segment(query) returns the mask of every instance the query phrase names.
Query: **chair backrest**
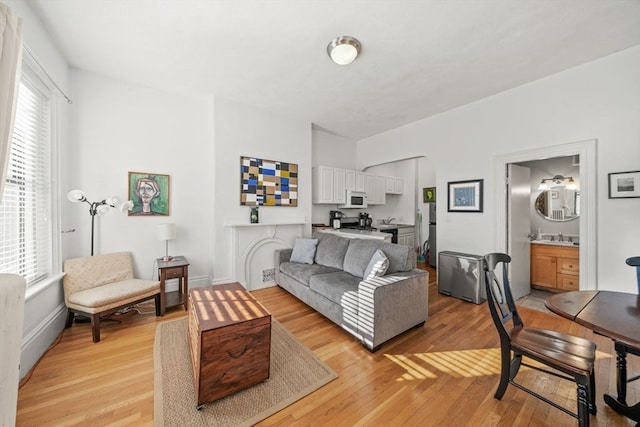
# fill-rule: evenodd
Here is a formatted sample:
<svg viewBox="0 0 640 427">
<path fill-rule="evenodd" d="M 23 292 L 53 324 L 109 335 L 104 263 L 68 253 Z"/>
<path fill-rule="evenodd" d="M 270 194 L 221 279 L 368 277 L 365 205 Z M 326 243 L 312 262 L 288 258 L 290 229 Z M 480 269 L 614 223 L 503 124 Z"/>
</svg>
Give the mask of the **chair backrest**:
<svg viewBox="0 0 640 427">
<path fill-rule="evenodd" d="M 65 295 L 65 300 L 67 300 L 69 295 L 74 293 L 106 284 L 134 278 L 132 256 L 130 252 L 119 252 L 115 253 L 70 259 L 64 261 L 63 268 L 65 275 L 63 278 L 63 287 Z"/>
<path fill-rule="evenodd" d="M 626 264 L 630 266 L 636 267 L 637 279 L 638 294 L 640 294 L 640 256 L 635 256 L 637 257 L 631 257 L 627 259 L 626 260 Z"/>
<path fill-rule="evenodd" d="M 523 323 L 518 312 L 512 295 L 508 278 L 507 264 L 512 260 L 509 255 L 502 253 L 492 253 L 484 256 L 484 267 L 486 279 L 485 283 L 486 289 L 487 301 L 492 317 L 500 336 L 501 341 L 509 340 L 509 329 L 517 327 L 522 327 Z M 501 278 L 496 273 L 496 272 L 502 270 Z M 512 325 L 508 325 L 511 320 Z"/>
</svg>

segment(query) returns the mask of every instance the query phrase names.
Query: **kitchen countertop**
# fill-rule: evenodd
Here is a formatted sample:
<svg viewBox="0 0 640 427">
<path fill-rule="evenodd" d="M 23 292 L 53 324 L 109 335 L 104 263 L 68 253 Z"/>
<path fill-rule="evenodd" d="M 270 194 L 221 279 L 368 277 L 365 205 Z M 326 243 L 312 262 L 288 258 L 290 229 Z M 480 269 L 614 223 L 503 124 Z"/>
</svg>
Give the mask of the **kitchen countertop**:
<svg viewBox="0 0 640 427">
<path fill-rule="evenodd" d="M 318 230 L 325 233 L 335 234 L 343 237 L 354 238 L 368 238 L 375 239 L 391 241 L 391 235 L 388 233 L 384 233 L 375 231 L 352 229 L 327 229 L 325 230 Z"/>
<path fill-rule="evenodd" d="M 406 224 L 383 224 L 379 223 L 374 225 L 374 227 L 380 230 L 387 230 L 399 228 L 412 228 L 416 227 L 414 225 Z"/>
</svg>

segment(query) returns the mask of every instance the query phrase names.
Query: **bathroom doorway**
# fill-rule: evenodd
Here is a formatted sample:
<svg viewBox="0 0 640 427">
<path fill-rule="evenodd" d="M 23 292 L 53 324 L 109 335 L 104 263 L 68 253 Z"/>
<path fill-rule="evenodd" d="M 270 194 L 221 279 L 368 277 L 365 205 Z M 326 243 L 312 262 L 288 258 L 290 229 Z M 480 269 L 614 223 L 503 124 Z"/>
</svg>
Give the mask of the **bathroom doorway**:
<svg viewBox="0 0 640 427">
<path fill-rule="evenodd" d="M 595 245 L 596 235 L 595 231 L 596 217 L 595 195 L 596 181 L 595 157 L 596 153 L 596 140 L 585 141 L 554 146 L 497 156 L 494 163 L 495 192 L 494 196 L 496 211 L 496 240 L 495 245 L 497 250 L 510 254 L 512 258 L 510 277 L 513 283 L 513 278 L 525 282 L 518 284 L 518 294 L 514 293 L 514 298 L 522 297 L 530 291 L 530 282 L 521 271 L 529 266 L 528 251 L 522 251 L 523 245 L 517 243 L 523 241 L 523 236 L 511 231 L 515 225 L 514 219 L 509 217 L 522 206 L 511 206 L 510 189 L 508 183 L 508 175 L 509 165 L 514 164 L 518 165 L 536 161 L 543 161 L 556 158 L 577 156 L 580 160 L 578 178 L 580 183 L 579 216 L 576 220 L 580 245 L 580 290 L 595 289 L 596 270 Z M 520 272 L 519 276 L 511 272 L 516 269 Z M 537 188 L 528 187 L 537 193 Z M 526 209 L 533 209 L 529 205 Z"/>
</svg>

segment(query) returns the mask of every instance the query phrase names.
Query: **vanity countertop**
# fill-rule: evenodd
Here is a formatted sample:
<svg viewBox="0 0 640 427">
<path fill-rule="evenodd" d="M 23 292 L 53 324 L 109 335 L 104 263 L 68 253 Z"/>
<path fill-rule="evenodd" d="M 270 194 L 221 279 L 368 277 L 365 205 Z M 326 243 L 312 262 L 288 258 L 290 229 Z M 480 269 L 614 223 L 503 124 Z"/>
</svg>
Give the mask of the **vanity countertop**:
<svg viewBox="0 0 640 427">
<path fill-rule="evenodd" d="M 560 246 L 575 247 L 580 246 L 578 242 L 559 241 L 541 240 L 534 240 L 530 242 L 533 244 L 541 245 Z"/>
</svg>

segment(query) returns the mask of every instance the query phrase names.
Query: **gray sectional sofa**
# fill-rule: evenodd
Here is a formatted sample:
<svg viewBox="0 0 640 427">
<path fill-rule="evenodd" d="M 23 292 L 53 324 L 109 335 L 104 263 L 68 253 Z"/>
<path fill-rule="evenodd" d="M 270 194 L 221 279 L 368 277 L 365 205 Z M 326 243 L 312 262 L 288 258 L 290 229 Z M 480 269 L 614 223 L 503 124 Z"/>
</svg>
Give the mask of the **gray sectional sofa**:
<svg viewBox="0 0 640 427">
<path fill-rule="evenodd" d="M 414 327 L 423 325 L 428 316 L 428 272 L 415 268 L 415 254 L 410 247 L 372 239 L 352 239 L 316 231 L 313 236 L 317 241 L 311 263 L 291 262 L 292 249 L 275 250 L 276 283 L 281 287 L 356 337 L 369 351 L 375 351 L 386 341 Z M 379 248 L 389 261 L 385 274 L 364 279 L 365 271 L 371 267 L 370 263 Z"/>
</svg>

